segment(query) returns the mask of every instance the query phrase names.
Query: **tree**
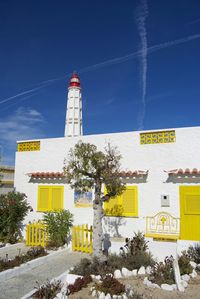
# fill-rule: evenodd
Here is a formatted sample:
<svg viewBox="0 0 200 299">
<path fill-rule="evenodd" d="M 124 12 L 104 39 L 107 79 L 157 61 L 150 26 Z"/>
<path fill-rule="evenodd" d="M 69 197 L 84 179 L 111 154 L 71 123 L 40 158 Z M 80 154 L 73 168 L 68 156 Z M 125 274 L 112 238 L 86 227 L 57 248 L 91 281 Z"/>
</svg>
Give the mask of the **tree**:
<svg viewBox="0 0 200 299">
<path fill-rule="evenodd" d="M 67 181 L 73 189 L 83 192 L 93 189 L 95 195 L 93 203 L 93 256 L 97 257 L 101 261 L 103 261 L 105 257 L 102 250 L 103 234 L 102 223 L 102 219 L 104 215 L 103 210 L 103 202 L 108 201 L 112 197 L 121 194 L 125 188 L 120 176 L 120 164 L 121 156 L 116 147 L 112 147 L 109 143 L 105 148 L 105 151 L 99 151 L 95 145 L 79 141 L 74 148 L 69 151 L 69 158 L 64 163 L 64 171 Z M 104 196 L 101 189 L 104 185 L 106 189 L 106 193 Z"/>
<path fill-rule="evenodd" d="M 25 194 L 14 191 L 13 191 L 6 194 L 0 195 L 0 241 L 5 242 L 14 243 L 18 241 L 21 236 L 22 227 L 22 223 L 30 208 L 31 208 L 27 202 L 27 198 Z"/>
</svg>

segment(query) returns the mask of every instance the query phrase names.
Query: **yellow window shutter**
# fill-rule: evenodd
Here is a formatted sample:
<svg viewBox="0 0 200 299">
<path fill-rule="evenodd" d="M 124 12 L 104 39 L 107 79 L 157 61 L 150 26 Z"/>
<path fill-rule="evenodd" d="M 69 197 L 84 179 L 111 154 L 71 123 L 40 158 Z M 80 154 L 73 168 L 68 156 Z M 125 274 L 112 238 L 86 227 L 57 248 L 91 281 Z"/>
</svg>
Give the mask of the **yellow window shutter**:
<svg viewBox="0 0 200 299">
<path fill-rule="evenodd" d="M 127 186 L 125 191 L 123 193 L 121 197 L 121 203 L 123 210 L 123 216 L 131 217 L 135 216 L 134 217 L 138 216 L 138 197 L 137 186 Z"/>
<path fill-rule="evenodd" d="M 51 208 L 53 210 L 58 210 L 63 209 L 63 200 L 64 190 L 64 186 L 53 186 L 52 189 L 52 200 L 51 205 L 52 203 Z"/>
<path fill-rule="evenodd" d="M 38 211 L 48 211 L 50 208 L 50 198 L 51 196 L 50 191 L 50 187 L 48 186 L 39 186 L 38 189 Z"/>
</svg>

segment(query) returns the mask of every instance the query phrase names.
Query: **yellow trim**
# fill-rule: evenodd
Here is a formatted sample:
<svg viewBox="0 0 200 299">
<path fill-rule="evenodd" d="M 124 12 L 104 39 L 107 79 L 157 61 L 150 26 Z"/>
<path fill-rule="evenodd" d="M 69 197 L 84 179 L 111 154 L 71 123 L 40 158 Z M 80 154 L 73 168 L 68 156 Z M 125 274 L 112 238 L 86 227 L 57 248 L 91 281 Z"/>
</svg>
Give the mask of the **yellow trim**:
<svg viewBox="0 0 200 299">
<path fill-rule="evenodd" d="M 45 212 L 53 210 L 52 205 L 53 195 L 52 197 L 53 192 L 51 192 L 55 189 L 60 189 L 61 191 L 61 205 L 60 209 L 63 209 L 64 207 L 64 186 L 50 186 L 44 185 L 42 186 L 38 186 L 38 193 L 37 210 L 39 212 Z M 41 191 L 45 189 L 49 190 L 48 191 L 48 197 L 47 208 L 42 208 L 40 207 L 41 201 Z"/>
<path fill-rule="evenodd" d="M 145 237 L 148 237 L 156 239 L 168 239 L 177 240 L 179 239 L 179 235 L 161 234 L 145 234 Z"/>
<path fill-rule="evenodd" d="M 135 212 L 121 212 L 123 213 L 119 215 L 119 214 L 116 215 L 115 213 L 109 212 L 109 209 L 113 209 L 108 206 L 110 206 L 109 201 L 104 203 L 104 209 L 106 212 L 106 216 L 118 217 L 122 216 L 123 217 L 138 217 L 138 187 L 136 186 L 126 186 L 124 193 L 121 193 L 123 194 L 110 199 L 111 200 L 116 200 L 116 203 L 113 208 L 116 206 L 116 209 L 118 206 L 120 210 L 120 207 L 123 211 L 123 195 L 126 191 L 127 190 L 134 190 L 134 199 L 133 197 L 134 203 L 134 208 Z M 104 190 L 104 194 L 106 194 L 106 187 Z"/>
</svg>

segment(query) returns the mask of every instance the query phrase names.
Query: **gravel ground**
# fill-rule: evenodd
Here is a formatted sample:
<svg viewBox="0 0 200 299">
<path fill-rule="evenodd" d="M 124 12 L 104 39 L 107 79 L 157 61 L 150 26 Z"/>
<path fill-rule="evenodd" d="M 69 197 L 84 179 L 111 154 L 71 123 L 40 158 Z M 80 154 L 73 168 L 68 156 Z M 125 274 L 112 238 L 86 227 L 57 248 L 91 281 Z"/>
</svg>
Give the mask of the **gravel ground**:
<svg viewBox="0 0 200 299">
<path fill-rule="evenodd" d="M 133 288 L 138 294 L 143 295 L 143 299 L 199 299 L 200 297 L 200 276 L 196 276 L 198 277 L 190 280 L 189 284 L 184 293 L 176 291 L 166 291 L 159 289 L 155 289 L 149 288 L 143 284 L 143 278 L 138 278 L 120 279 L 121 282 L 126 285 L 126 284 L 130 284 Z M 80 291 L 69 296 L 69 299 L 90 299 L 94 298 L 91 295 L 90 289 L 93 284 L 92 282 L 87 288 L 84 288 Z"/>
<path fill-rule="evenodd" d="M 80 259 L 87 256 L 86 254 L 75 252 L 70 252 L 68 250 L 57 253 L 59 254 L 52 256 L 51 262 L 44 264 L 33 269 L 32 270 L 3 282 L 4 283 L 0 283 L 0 299 L 19 299 L 34 288 L 38 280 L 39 284 L 46 283 L 47 279 L 51 279 L 61 274 L 71 267 L 78 263 Z"/>
<path fill-rule="evenodd" d="M 8 254 L 8 258 L 12 259 L 13 258 L 17 255 L 19 254 L 19 250 L 18 249 L 22 250 L 21 251 L 21 253 L 23 253 L 27 252 L 30 248 L 31 247 L 26 247 L 24 243 L 17 243 L 19 244 L 4 247 L 0 248 L 0 258 L 5 258 L 6 254 Z"/>
</svg>

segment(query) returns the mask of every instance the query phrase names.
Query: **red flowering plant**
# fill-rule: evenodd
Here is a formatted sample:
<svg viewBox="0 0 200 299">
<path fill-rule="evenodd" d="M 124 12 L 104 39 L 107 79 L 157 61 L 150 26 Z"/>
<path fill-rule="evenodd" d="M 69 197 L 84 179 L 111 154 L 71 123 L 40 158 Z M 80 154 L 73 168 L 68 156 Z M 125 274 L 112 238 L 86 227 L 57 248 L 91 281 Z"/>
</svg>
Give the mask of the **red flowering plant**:
<svg viewBox="0 0 200 299">
<path fill-rule="evenodd" d="M 19 192 L 13 191 L 6 194 L 0 195 L 0 242 L 7 243 L 15 243 L 20 239 L 21 235 L 22 227 L 23 229 L 22 223 L 29 210 L 31 208 L 27 202 L 27 198 L 25 194 Z"/>
</svg>

